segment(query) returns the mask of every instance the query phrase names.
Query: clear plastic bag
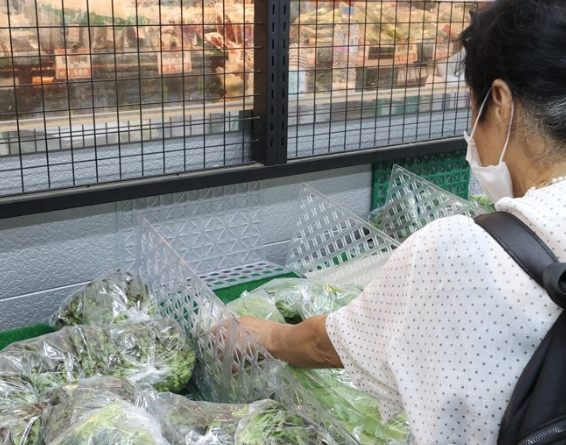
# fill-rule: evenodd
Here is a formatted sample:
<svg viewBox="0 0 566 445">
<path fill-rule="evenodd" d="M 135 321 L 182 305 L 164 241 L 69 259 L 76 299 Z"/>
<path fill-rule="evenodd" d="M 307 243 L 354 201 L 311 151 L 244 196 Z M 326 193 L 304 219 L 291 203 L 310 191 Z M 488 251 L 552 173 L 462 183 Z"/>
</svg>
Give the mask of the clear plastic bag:
<svg viewBox="0 0 566 445">
<path fill-rule="evenodd" d="M 8 406 L 4 406 L 0 408 L 0 445 L 39 445 L 43 444 L 41 437 L 41 415 L 43 408 L 43 404 L 27 404 Z"/>
<path fill-rule="evenodd" d="M 379 408 L 379 400 L 368 395 L 354 386 L 345 370 L 307 370 L 290 367 L 287 368 L 297 380 L 316 398 L 323 408 L 329 412 L 341 425 L 348 432 L 362 445 L 409 444 L 411 440 L 411 435 L 406 415 L 401 413 L 386 423 L 382 423 Z M 391 393 L 390 389 L 384 386 L 383 393 L 385 398 Z"/>
<path fill-rule="evenodd" d="M 156 303 L 145 280 L 137 275 L 133 275 L 127 272 L 116 272 L 91 282 L 65 300 L 51 319 L 51 325 L 57 329 L 73 325 L 86 325 L 104 328 L 116 323 L 124 322 L 133 318 L 138 319 L 157 315 Z"/>
<path fill-rule="evenodd" d="M 248 315 L 267 320 L 284 323 L 285 319 L 278 309 L 276 305 L 269 299 L 265 293 L 254 293 L 252 294 L 244 294 L 239 298 L 229 303 L 226 307 L 233 312 L 234 312 L 237 317 L 242 317 Z"/>
<path fill-rule="evenodd" d="M 113 341 L 109 338 L 103 330 L 97 328 L 84 326 L 73 326 L 64 328 L 56 332 L 32 339 L 12 344 L 0 353 L 0 374 L 17 374 L 32 386 L 37 394 L 41 394 L 45 391 L 65 384 L 96 375 L 103 375 L 115 373 L 120 369 L 121 355 Z"/>
<path fill-rule="evenodd" d="M 253 405 L 223 404 L 189 400 L 185 397 L 170 393 L 158 393 L 154 391 L 146 391 L 138 399 L 138 405 L 141 405 L 161 423 L 164 437 L 173 445 L 233 445 L 238 422 L 250 413 Z"/>
<path fill-rule="evenodd" d="M 37 402 L 37 396 L 35 391 L 30 382 L 25 380 L 21 375 L 15 373 L 5 372 L 0 374 L 0 409 L 7 406 L 19 404 L 33 404 Z"/>
<path fill-rule="evenodd" d="M 125 323 L 111 327 L 107 332 L 109 336 L 121 354 L 121 367 L 113 374 L 126 376 L 133 381 L 149 383 L 160 391 L 166 391 L 179 392 L 190 380 L 196 359 L 196 353 L 192 345 L 180 326 L 176 322 L 166 319 L 155 319 L 145 321 Z"/>
<path fill-rule="evenodd" d="M 7 374 L 18 375 L 31 384 L 36 393 L 41 394 L 50 389 L 98 375 L 124 376 L 136 382 L 146 382 L 163 391 L 178 391 L 186 385 L 190 379 L 194 366 L 196 354 L 180 326 L 173 321 L 164 319 L 156 319 L 136 322 L 123 323 L 104 330 L 87 326 L 76 326 L 66 327 L 56 332 L 11 345 L 0 353 L 0 375 Z"/>
<path fill-rule="evenodd" d="M 42 437 L 45 442 L 49 443 L 59 436 L 66 430 L 74 424 L 81 421 L 85 416 L 89 416 L 93 410 L 103 408 L 111 403 L 122 401 L 135 402 L 136 398 L 136 389 L 133 384 L 124 379 L 103 376 L 84 380 L 52 390 L 49 394 L 49 403 L 42 415 Z"/>
<path fill-rule="evenodd" d="M 267 298 L 275 304 L 285 319 L 299 321 L 317 315 L 327 315 L 348 304 L 362 293 L 362 288 L 352 285 L 340 285 L 326 284 L 311 280 L 291 278 L 287 279 L 275 279 L 250 293 L 244 293 L 242 298 L 248 298 L 252 296 Z"/>
<path fill-rule="evenodd" d="M 59 436 L 50 442 L 45 443 L 49 445 L 170 445 L 161 434 L 161 428 L 158 422 L 142 409 L 124 401 L 115 401 L 107 404 L 103 407 L 94 409 L 84 414 L 67 429 L 62 432 Z"/>
<path fill-rule="evenodd" d="M 235 436 L 235 445 L 286 445 L 290 444 L 303 445 L 336 445 L 335 441 L 327 431 L 298 412 L 287 410 L 282 404 L 269 400 L 252 404 L 251 412 L 239 422 Z"/>
</svg>

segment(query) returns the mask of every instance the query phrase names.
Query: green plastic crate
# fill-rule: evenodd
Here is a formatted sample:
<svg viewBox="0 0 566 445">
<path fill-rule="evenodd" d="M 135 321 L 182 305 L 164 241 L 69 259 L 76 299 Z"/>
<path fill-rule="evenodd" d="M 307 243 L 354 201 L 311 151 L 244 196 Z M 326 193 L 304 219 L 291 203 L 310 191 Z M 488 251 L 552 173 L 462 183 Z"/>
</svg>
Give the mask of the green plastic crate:
<svg viewBox="0 0 566 445">
<path fill-rule="evenodd" d="M 468 199 L 468 189 L 470 177 L 470 170 L 467 162 L 465 158 L 466 153 L 464 149 L 457 151 L 391 161 L 387 161 L 374 164 L 373 179 L 372 209 L 375 209 L 383 205 L 386 201 L 390 178 L 393 165 L 397 164 L 442 188 L 464 199 Z"/>
</svg>

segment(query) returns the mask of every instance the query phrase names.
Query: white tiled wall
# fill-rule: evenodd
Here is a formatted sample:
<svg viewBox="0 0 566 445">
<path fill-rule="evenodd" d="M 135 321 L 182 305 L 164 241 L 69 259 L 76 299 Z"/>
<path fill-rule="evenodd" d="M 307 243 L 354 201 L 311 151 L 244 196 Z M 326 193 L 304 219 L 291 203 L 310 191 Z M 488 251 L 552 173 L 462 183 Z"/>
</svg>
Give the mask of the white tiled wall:
<svg viewBox="0 0 566 445">
<path fill-rule="evenodd" d="M 77 286 L 108 270 L 119 267 L 117 204 L 104 205 L 25 217 L 0 220 L 0 331 L 40 321 L 53 311 L 60 300 Z M 366 166 L 264 181 L 260 183 L 260 197 L 262 208 L 262 218 L 266 227 L 264 237 L 268 259 L 281 265 L 285 262 L 288 242 L 294 229 L 295 200 L 302 182 L 306 182 L 355 213 L 365 218 L 370 210 L 371 194 L 371 166 Z"/>
</svg>

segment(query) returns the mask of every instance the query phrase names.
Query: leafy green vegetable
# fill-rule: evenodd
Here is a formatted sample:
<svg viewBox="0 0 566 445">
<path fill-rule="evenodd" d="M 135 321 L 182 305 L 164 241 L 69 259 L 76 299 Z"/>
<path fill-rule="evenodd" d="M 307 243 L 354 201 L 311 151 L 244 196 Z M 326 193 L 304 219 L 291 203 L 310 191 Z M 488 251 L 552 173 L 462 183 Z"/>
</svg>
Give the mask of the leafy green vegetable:
<svg viewBox="0 0 566 445">
<path fill-rule="evenodd" d="M 122 401 L 134 402 L 136 398 L 136 389 L 131 383 L 124 379 L 112 377 L 95 377 L 90 379 L 82 380 L 77 383 L 64 386 L 51 391 L 49 395 L 49 404 L 44 411 L 42 417 L 42 437 L 47 444 L 60 435 L 67 429 L 85 416 L 90 414 L 93 410 L 102 408 L 110 403 Z"/>
<path fill-rule="evenodd" d="M 284 323 L 285 319 L 279 311 L 275 304 L 263 295 L 259 294 L 247 294 L 249 295 L 244 295 L 238 299 L 228 304 L 226 307 L 233 312 L 239 317 L 250 315 L 263 319 L 277 322 Z"/>
<path fill-rule="evenodd" d="M 41 419 L 40 415 L 43 408 L 43 404 L 28 404 L 24 405 L 15 405 L 11 407 L 4 407 L 0 408 L 0 445 L 39 445 L 43 443 L 40 436 L 41 424 Z"/>
<path fill-rule="evenodd" d="M 290 411 L 278 403 L 270 400 L 257 403 L 250 414 L 241 420 L 238 426 L 235 438 L 235 445 L 333 445 L 336 443 L 329 434 L 320 427 L 298 413 Z"/>
<path fill-rule="evenodd" d="M 379 401 L 355 387 L 344 370 L 307 370 L 288 367 L 293 375 L 345 429 L 363 445 L 377 445 L 395 443 L 404 443 L 409 440 L 410 434 L 406 417 L 403 413 L 384 424 L 381 420 L 379 408 Z"/>
<path fill-rule="evenodd" d="M 33 404 L 37 402 L 37 396 L 33 387 L 29 381 L 24 380 L 21 375 L 8 372 L 0 373 L 0 408 L 6 406 L 17 404 Z"/>
<path fill-rule="evenodd" d="M 196 359 L 196 353 L 185 334 L 177 323 L 171 320 L 163 319 L 155 319 L 141 322 L 116 325 L 108 330 L 109 337 L 121 352 L 122 368 L 115 374 L 128 376 L 132 380 L 150 383 L 159 391 L 166 391 L 179 392 L 188 382 L 192 375 Z"/>
<path fill-rule="evenodd" d="M 360 287 L 352 285 L 336 285 L 320 283 L 312 280 L 287 278 L 289 279 L 276 279 L 262 286 L 251 293 L 243 294 L 242 298 L 249 298 L 253 296 L 271 300 L 286 320 L 302 320 L 317 315 L 327 315 L 348 304 L 360 295 L 362 291 Z"/>
<path fill-rule="evenodd" d="M 185 397 L 170 393 L 160 393 L 152 392 L 145 392 L 143 396 L 144 408 L 161 422 L 164 437 L 173 445 L 233 445 L 238 422 L 244 417 L 250 413 L 251 405 L 241 405 L 221 404 L 189 400 Z"/>
<path fill-rule="evenodd" d="M 120 324 L 106 330 L 85 326 L 73 326 L 33 339 L 13 344 L 0 353 L 0 376 L 6 373 L 20 376 L 31 385 L 39 395 L 49 389 L 98 375 L 109 375 L 126 376 L 135 381 L 141 381 L 151 383 L 159 390 L 179 391 L 190 379 L 194 366 L 196 354 L 181 328 L 174 321 L 163 319 L 157 319 Z"/>
<path fill-rule="evenodd" d="M 58 311 L 51 319 L 51 325 L 57 329 L 73 325 L 86 325 L 100 327 L 105 327 L 128 320 L 142 317 L 155 316 L 157 312 L 155 301 L 150 292 L 149 285 L 140 277 L 129 273 L 115 272 L 102 279 L 93 281 L 64 301 Z"/>
<path fill-rule="evenodd" d="M 167 441 L 162 437 L 160 426 L 149 414 L 133 405 L 124 401 L 115 401 L 101 408 L 95 409 L 83 416 L 69 428 L 61 433 L 58 437 L 46 445 L 168 445 Z"/>
</svg>

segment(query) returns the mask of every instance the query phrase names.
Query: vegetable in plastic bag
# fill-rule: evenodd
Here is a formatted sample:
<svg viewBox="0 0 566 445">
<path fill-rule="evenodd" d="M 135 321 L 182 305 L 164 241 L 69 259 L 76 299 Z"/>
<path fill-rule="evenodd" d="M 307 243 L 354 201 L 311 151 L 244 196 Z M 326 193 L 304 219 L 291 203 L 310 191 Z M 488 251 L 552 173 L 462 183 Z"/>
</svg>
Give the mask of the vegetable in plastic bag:
<svg viewBox="0 0 566 445">
<path fill-rule="evenodd" d="M 79 381 L 79 382 L 58 388 L 50 392 L 49 397 L 50 401 L 42 416 L 42 438 L 48 443 L 55 439 L 71 426 L 90 414 L 93 410 L 103 408 L 111 403 L 121 401 L 134 402 L 136 398 L 136 389 L 133 384 L 124 379 L 112 377 L 101 376 Z"/>
<path fill-rule="evenodd" d="M 404 444 L 409 443 L 411 436 L 406 415 L 401 413 L 386 423 L 382 423 L 379 408 L 379 400 L 373 398 L 354 386 L 345 370 L 307 370 L 288 367 L 292 374 L 342 426 L 348 432 L 359 441 L 360 445 Z M 383 391 L 385 397 L 390 390 L 384 386 Z"/>
<path fill-rule="evenodd" d="M 286 321 L 274 303 L 268 299 L 267 294 L 254 293 L 241 296 L 241 297 L 229 303 L 226 307 L 233 312 L 234 312 L 237 317 L 241 317 L 249 315 L 266 320 L 269 320 L 281 323 Z"/>
<path fill-rule="evenodd" d="M 297 412 L 290 411 L 277 402 L 267 400 L 254 404 L 251 413 L 240 421 L 235 436 L 235 445 L 334 445 L 336 443 L 329 433 Z"/>
<path fill-rule="evenodd" d="M 111 327 L 107 332 L 117 349 L 121 352 L 122 369 L 113 374 L 128 376 L 132 380 L 152 384 L 158 391 L 166 391 L 179 392 L 188 382 L 192 375 L 196 359 L 196 353 L 182 329 L 176 322 L 166 319 L 155 319 L 144 321 L 127 323 Z"/>
<path fill-rule="evenodd" d="M 275 279 L 250 293 L 244 293 L 242 297 L 263 296 L 273 302 L 285 318 L 290 320 L 304 319 L 317 315 L 327 315 L 348 304 L 363 292 L 360 287 L 352 285 L 340 285 L 326 284 L 306 279 L 290 278 L 288 279 Z"/>
<path fill-rule="evenodd" d="M 160 426 L 156 420 L 143 410 L 125 401 L 115 401 L 101 408 L 95 409 L 83 416 L 55 439 L 46 445 L 169 445 L 162 435 Z"/>
<path fill-rule="evenodd" d="M 129 323 L 123 323 L 107 330 L 84 326 L 71 326 L 50 334 L 13 344 L 0 353 L 0 375 L 6 373 L 19 375 L 31 384 L 39 395 L 49 389 L 98 375 L 108 375 L 125 376 L 134 381 L 150 383 L 160 390 L 179 391 L 189 380 L 193 371 L 196 354 L 181 328 L 174 321 L 163 319 L 157 319 Z"/>
<path fill-rule="evenodd" d="M 19 375 L 30 384 L 38 394 L 42 394 L 45 390 L 99 374 L 109 374 L 116 373 L 120 366 L 121 356 L 114 343 L 102 330 L 94 327 L 78 326 L 64 328 L 59 331 L 32 339 L 12 344 L 0 353 L 0 373 L 10 373 Z"/>
<path fill-rule="evenodd" d="M 253 405 L 223 404 L 189 400 L 185 397 L 170 393 L 159 393 L 152 391 L 143 393 L 137 403 L 142 404 L 147 411 L 160 421 L 164 437 L 173 445 L 233 445 L 238 422 L 245 416 L 250 414 Z"/>
<path fill-rule="evenodd" d="M 55 315 L 51 318 L 51 325 L 57 329 L 73 325 L 86 325 L 100 327 L 104 327 L 142 316 L 155 316 L 157 312 L 155 300 L 152 296 L 148 285 L 143 278 L 137 275 L 133 275 L 127 272 L 116 272 L 98 280 L 93 281 L 72 295 L 63 302 Z"/>
<path fill-rule="evenodd" d="M 0 407 L 0 445 L 39 445 L 43 443 L 40 436 L 41 426 L 41 413 L 44 405 L 39 404 L 28 404 Z"/>
<path fill-rule="evenodd" d="M 5 372 L 0 374 L 0 407 L 17 404 L 32 404 L 37 402 L 37 396 L 33 387 L 30 382 L 26 381 L 21 375 L 15 373 Z"/>
</svg>

